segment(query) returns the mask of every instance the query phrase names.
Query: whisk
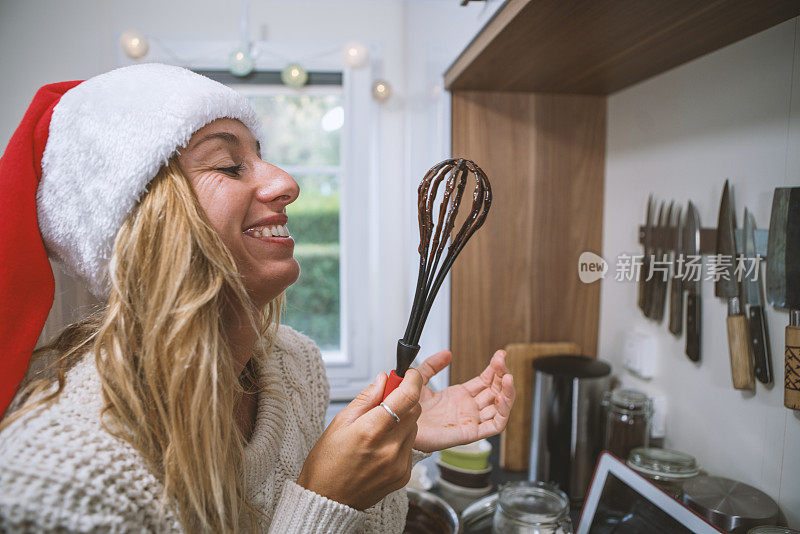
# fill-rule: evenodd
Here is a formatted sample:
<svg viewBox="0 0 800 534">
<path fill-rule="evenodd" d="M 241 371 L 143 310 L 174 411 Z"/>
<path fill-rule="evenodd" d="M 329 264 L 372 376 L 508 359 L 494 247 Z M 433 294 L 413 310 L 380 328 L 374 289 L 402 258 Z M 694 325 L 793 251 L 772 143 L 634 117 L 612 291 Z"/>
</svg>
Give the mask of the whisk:
<svg viewBox="0 0 800 534">
<path fill-rule="evenodd" d="M 491 186 L 485 173 L 473 161 L 459 158 L 451 158 L 438 163 L 427 172 L 418 187 L 418 214 L 420 233 L 419 253 L 420 257 L 418 280 L 408 323 L 404 336 L 397 343 L 397 368 L 391 372 L 384 391 L 383 399 L 399 385 L 420 349 L 418 342 L 428 314 L 440 287 L 456 258 L 472 235 L 482 226 L 488 214 L 492 199 Z M 458 233 L 452 236 L 457 216 L 466 185 L 474 180 L 475 185 L 471 210 Z M 433 211 L 441 183 L 445 183 L 434 231 Z M 442 255 L 447 246 L 447 252 L 442 261 Z"/>
</svg>

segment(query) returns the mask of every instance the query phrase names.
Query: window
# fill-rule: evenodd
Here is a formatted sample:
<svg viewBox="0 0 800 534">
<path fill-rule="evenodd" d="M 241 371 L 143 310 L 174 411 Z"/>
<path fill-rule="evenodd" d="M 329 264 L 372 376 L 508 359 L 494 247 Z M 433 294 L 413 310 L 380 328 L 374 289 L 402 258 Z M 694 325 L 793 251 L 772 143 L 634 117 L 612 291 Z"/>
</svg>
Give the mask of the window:
<svg viewBox="0 0 800 534">
<path fill-rule="evenodd" d="M 301 267 L 300 279 L 287 291 L 287 301 L 283 322 L 308 335 L 320 346 L 326 363 L 346 360 L 342 347 L 340 248 L 341 135 L 345 120 L 341 88 L 336 86 L 306 88 L 302 93 L 280 86 L 265 85 L 259 86 L 249 85 L 245 88 L 238 87 L 252 102 L 262 121 L 264 132 L 263 159 L 281 168 L 293 176 L 302 189 L 297 201 L 287 207 L 288 226 L 296 242 L 295 256 Z"/>
</svg>

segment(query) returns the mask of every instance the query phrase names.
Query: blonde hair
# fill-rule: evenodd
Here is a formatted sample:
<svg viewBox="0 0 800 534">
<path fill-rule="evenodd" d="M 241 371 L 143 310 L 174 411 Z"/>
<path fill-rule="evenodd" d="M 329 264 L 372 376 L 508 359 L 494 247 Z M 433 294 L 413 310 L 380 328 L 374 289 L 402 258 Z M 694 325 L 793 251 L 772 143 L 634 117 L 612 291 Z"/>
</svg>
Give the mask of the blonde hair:
<svg viewBox="0 0 800 534">
<path fill-rule="evenodd" d="M 163 485 L 163 505 L 173 506 L 186 531 L 231 532 L 257 526 L 260 513 L 247 501 L 244 468 L 244 438 L 236 424 L 235 409 L 244 392 L 237 373 L 221 319 L 226 311 L 243 308 L 259 338 L 258 347 L 268 347 L 277 331 L 283 294 L 261 310 L 253 307 L 231 254 L 209 222 L 174 157 L 158 172 L 145 195 L 117 233 L 109 269 L 111 289 L 107 307 L 68 327 L 41 351 L 58 350 L 57 389 L 45 395 L 52 382 L 43 378 L 31 383 L 23 394 L 30 401 L 0 424 L 0 431 L 29 410 L 52 403 L 63 389 L 66 371 L 87 351 L 94 353 L 105 403 L 102 420 L 107 431 L 131 443 Z M 265 356 L 263 349 L 252 357 Z"/>
</svg>

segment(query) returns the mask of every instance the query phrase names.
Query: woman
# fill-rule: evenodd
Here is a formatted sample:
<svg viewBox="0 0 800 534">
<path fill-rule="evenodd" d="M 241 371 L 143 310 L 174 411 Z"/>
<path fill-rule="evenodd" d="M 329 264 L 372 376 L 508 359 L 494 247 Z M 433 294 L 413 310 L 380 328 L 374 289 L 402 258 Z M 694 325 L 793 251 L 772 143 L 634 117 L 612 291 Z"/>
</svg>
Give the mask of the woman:
<svg viewBox="0 0 800 534">
<path fill-rule="evenodd" d="M 278 322 L 283 293 L 300 275 L 284 210 L 300 193 L 291 176 L 260 159 L 259 121 L 246 99 L 224 86 L 182 68 L 147 63 L 115 70 L 80 83 L 53 84 L 40 90 L 0 162 L 0 209 L 14 210 L 20 220 L 0 242 L 0 261 L 4 267 L 0 295 L 8 300 L 17 290 L 30 309 L 2 312 L 18 326 L 1 330 L 6 376 L 18 381 L 25 353 L 32 347 L 52 299 L 41 247 L 108 304 L 89 318 L 67 328 L 48 348 L 59 353 L 57 381 L 37 380 L 22 391 L 0 426 L 0 530 L 12 532 L 71 531 L 401 532 L 408 503 L 402 490 L 414 461 L 432 451 L 492 435 L 503 430 L 514 398 L 513 381 L 500 350 L 480 377 L 435 394 L 424 384 L 450 362 L 450 352 L 440 352 L 408 372 L 400 387 L 379 404 L 387 376 L 382 373 L 321 432 L 329 393 L 319 350 L 309 338 Z M 39 225 L 33 231 L 24 223 L 34 209 Z"/>
</svg>

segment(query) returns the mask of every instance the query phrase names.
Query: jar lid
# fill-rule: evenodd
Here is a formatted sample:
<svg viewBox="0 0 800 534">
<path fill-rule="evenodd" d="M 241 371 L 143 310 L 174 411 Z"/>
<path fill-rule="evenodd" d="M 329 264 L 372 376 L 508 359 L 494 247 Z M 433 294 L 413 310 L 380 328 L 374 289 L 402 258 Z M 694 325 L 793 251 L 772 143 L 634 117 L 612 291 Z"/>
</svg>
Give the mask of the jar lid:
<svg viewBox="0 0 800 534">
<path fill-rule="evenodd" d="M 628 466 L 649 477 L 660 479 L 681 479 L 696 476 L 699 472 L 699 467 L 694 457 L 683 452 L 659 448 L 638 447 L 632 450 L 627 461 Z"/>
<path fill-rule="evenodd" d="M 535 525 L 558 520 L 566 516 L 569 512 L 569 501 L 565 493 L 553 486 L 543 482 L 534 482 L 521 481 L 511 483 L 503 487 L 499 493 L 498 506 L 507 516 L 512 517 L 520 521 Z"/>
<path fill-rule="evenodd" d="M 610 397 L 610 401 L 615 407 L 630 410 L 641 410 L 649 407 L 650 401 L 646 394 L 637 390 L 629 389 L 616 389 L 611 392 Z"/>
</svg>

